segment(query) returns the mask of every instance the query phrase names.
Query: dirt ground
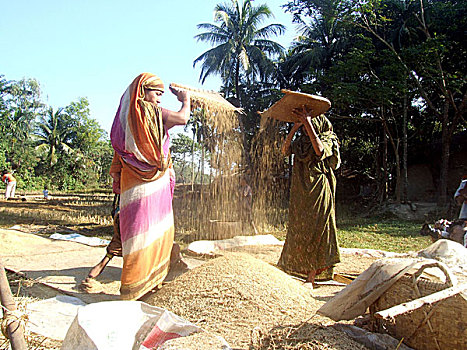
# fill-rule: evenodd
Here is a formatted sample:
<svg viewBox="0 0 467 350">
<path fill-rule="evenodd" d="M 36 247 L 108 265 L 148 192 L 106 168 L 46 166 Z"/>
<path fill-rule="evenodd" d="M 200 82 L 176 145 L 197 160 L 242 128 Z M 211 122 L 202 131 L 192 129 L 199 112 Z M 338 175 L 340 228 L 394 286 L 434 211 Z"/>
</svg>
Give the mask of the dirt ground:
<svg viewBox="0 0 467 350">
<path fill-rule="evenodd" d="M 101 197 L 102 204 L 97 207 L 91 198 L 74 196 L 46 202 L 38 198 L 12 202 L 0 201 L 0 213 L 10 225 L 10 229 L 0 229 L 0 255 L 7 270 L 11 288 L 19 305 L 60 295 L 75 296 L 88 303 L 119 299 L 120 273 L 123 259 L 115 257 L 98 279 L 97 287 L 92 294 L 84 292 L 78 287 L 88 272 L 105 254 L 105 247 L 93 247 L 73 242 L 53 240 L 47 238 L 53 233 L 64 234 L 78 232 L 87 236 L 97 236 L 109 239 L 109 222 L 102 222 L 100 218 L 108 211 L 110 197 Z M 216 256 L 244 254 L 253 260 L 246 262 L 254 268 L 244 268 L 230 275 L 240 276 L 244 273 L 250 273 L 244 279 L 255 280 L 258 294 L 248 298 L 255 304 L 248 309 L 250 320 L 260 319 L 267 310 L 271 321 L 276 320 L 275 328 L 271 325 L 267 330 L 276 333 L 275 337 L 285 337 L 279 332 L 309 334 L 309 343 L 286 348 L 317 349 L 338 349 L 342 350 L 364 348 L 331 327 L 334 322 L 322 317 L 309 318 L 318 308 L 345 287 L 341 285 L 320 284 L 318 288 L 312 290 L 299 279 L 290 277 L 274 267 L 282 250 L 282 245 L 247 246 L 216 252 Z M 267 339 L 264 328 L 260 337 L 257 329 L 252 334 L 255 322 L 242 320 L 241 314 L 229 311 L 229 322 L 218 328 L 208 316 L 201 326 L 222 336 L 237 349 L 246 349 L 252 340 Z M 162 289 L 152 295 L 160 294 L 160 303 L 170 310 L 177 310 L 181 305 L 162 303 L 164 290 L 177 290 L 177 286 L 188 273 L 199 273 L 201 266 L 228 270 L 215 265 L 220 260 L 203 256 L 195 256 L 184 250 L 182 254 L 189 267 L 188 271 L 171 271 Z M 343 254 L 335 272 L 354 278 L 369 266 L 377 258 Z M 58 349 L 62 342 L 31 334 L 27 336 L 29 347 L 36 349 Z M 299 309 L 289 300 L 292 292 L 307 302 Z M 296 286 L 296 290 L 281 291 L 283 278 L 293 280 L 288 284 Z M 271 289 L 277 292 L 267 304 L 263 302 Z M 219 316 L 229 309 L 220 307 L 214 313 Z M 264 274 L 255 274 L 260 271 L 268 271 L 270 279 L 264 279 Z M 227 277 L 217 281 L 218 285 L 234 279 Z M 294 315 L 286 320 L 278 319 L 277 315 Z M 276 349 L 264 344 L 253 349 Z M 0 336 L 0 350 L 7 343 Z M 244 284 L 240 282 L 229 289 L 240 288 Z M 276 304 L 277 296 L 282 292 L 282 301 Z M 246 300 L 239 300 L 240 305 L 247 306 Z M 183 290 L 190 290 L 185 280 Z M 276 280 L 276 286 L 269 284 L 271 279 Z M 244 294 L 242 290 L 238 289 L 235 293 Z M 193 294 L 198 289 L 193 285 Z M 144 300 L 151 301 L 150 295 Z M 248 291 L 254 288 L 246 286 Z M 264 310 L 257 305 L 264 305 Z M 186 317 L 193 322 L 197 320 Z M 197 278 L 192 278 L 194 284 Z M 195 293 L 192 298 L 199 296 Z M 95 213 L 94 217 L 89 212 Z"/>
<path fill-rule="evenodd" d="M 79 243 L 56 240 L 52 240 L 32 233 L 30 225 L 19 225 L 14 229 L 0 229 L 0 255 L 5 266 L 8 270 L 22 274 L 38 283 L 79 298 L 88 303 L 109 300 L 118 300 L 120 272 L 122 262 L 122 258 L 114 258 L 98 279 L 100 283 L 100 291 L 95 294 L 84 293 L 79 288 L 79 284 L 85 277 L 90 268 L 100 261 L 105 254 L 105 247 L 92 247 Z M 249 254 L 253 257 L 273 265 L 278 261 L 282 249 L 281 245 L 268 245 L 266 246 L 246 246 L 230 249 L 231 252 L 241 252 Z M 361 256 L 341 255 L 342 262 L 336 266 L 336 272 L 348 275 L 357 275 L 366 269 L 377 258 Z M 182 252 L 185 261 L 191 269 L 206 262 L 210 258 L 194 256 L 186 252 Z M 177 276 L 178 272 L 172 271 L 166 281 L 172 280 Z M 42 295 L 35 295 L 39 298 L 47 297 Z M 217 256 L 223 252 L 217 252 Z"/>
<path fill-rule="evenodd" d="M 84 293 L 79 287 L 80 282 L 85 276 L 91 266 L 99 261 L 105 253 L 105 247 L 90 247 L 80 243 L 52 240 L 33 233 L 40 231 L 40 225 L 18 225 L 13 229 L 0 229 L 0 255 L 7 270 L 17 273 L 16 278 L 12 278 L 12 286 L 13 293 L 35 300 L 53 297 L 59 294 L 63 294 L 75 296 L 88 303 L 110 300 L 118 300 L 119 281 L 122 258 L 113 259 L 102 275 L 98 279 L 98 290 L 92 294 Z M 283 246 L 277 245 L 255 246 L 238 247 L 227 252 L 216 252 L 217 256 L 225 254 L 240 253 L 246 254 L 253 259 L 263 262 L 272 267 L 278 259 Z M 328 285 L 321 285 L 314 290 L 306 289 L 306 293 L 311 298 L 303 315 L 310 315 L 334 295 L 341 290 L 344 286 Z M 356 276 L 367 268 L 377 258 L 342 255 L 342 261 L 336 268 L 336 272 Z M 232 325 L 239 325 L 238 329 L 234 326 L 225 334 L 219 333 L 223 336 L 227 337 L 229 342 L 238 345 L 241 349 L 246 348 L 250 338 L 249 329 L 238 320 L 232 319 Z M 198 257 L 183 251 L 184 259 L 188 263 L 190 271 L 196 271 L 196 267 L 212 262 L 214 258 Z M 158 293 L 175 283 L 180 276 L 181 271 L 172 271 L 164 286 Z M 313 323 L 321 332 L 329 326 L 333 323 L 321 317 Z M 36 349 L 54 349 L 59 343 L 49 339 L 43 339 L 42 346 Z M 295 327 L 305 320 L 300 317 L 289 320 L 289 327 Z M 329 349 L 348 349 L 338 342 Z M 334 330 L 328 329 L 328 335 L 340 335 Z M 220 331 L 208 324 L 203 325 L 208 329 Z M 304 286 L 303 280 L 293 278 L 297 283 Z M 27 278 L 18 284 L 19 276 Z M 258 320 L 263 310 L 257 309 Z M 328 349 L 318 344 L 316 349 Z M 171 305 L 165 305 L 169 310 Z"/>
</svg>

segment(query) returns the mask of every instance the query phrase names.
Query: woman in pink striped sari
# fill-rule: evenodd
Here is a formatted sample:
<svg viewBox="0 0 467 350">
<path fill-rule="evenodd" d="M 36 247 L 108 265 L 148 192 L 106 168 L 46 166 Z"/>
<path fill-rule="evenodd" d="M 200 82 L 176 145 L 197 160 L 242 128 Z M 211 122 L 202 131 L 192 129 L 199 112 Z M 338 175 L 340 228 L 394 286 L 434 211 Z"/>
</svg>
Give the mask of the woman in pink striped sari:
<svg viewBox="0 0 467 350">
<path fill-rule="evenodd" d="M 122 246 L 123 262 L 120 293 L 123 300 L 134 300 L 161 284 L 168 272 L 174 236 L 174 224 L 172 208 L 172 202 L 175 179 L 170 156 L 168 130 L 173 126 L 186 124 L 190 114 L 190 98 L 186 92 L 171 90 L 182 104 L 181 109 L 177 112 L 160 108 L 160 98 L 164 91 L 164 86 L 160 78 L 152 74 L 144 73 L 136 77 L 122 96 L 111 130 L 111 141 L 115 152 L 110 172 L 114 180 L 113 187 L 115 193 L 120 193 L 120 230 Z"/>
</svg>

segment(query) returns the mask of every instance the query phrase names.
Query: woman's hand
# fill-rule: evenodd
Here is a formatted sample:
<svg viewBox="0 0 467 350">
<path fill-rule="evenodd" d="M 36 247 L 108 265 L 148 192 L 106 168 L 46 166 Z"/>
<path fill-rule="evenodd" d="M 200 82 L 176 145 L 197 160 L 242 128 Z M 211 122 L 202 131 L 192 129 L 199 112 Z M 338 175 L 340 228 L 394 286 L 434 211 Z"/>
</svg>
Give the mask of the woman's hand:
<svg viewBox="0 0 467 350">
<path fill-rule="evenodd" d="M 309 115 L 311 111 L 304 105 L 302 107 L 296 108 L 293 109 L 292 112 L 295 116 L 297 116 L 301 123 L 304 124 L 308 123 L 308 121 L 312 118 Z"/>
<path fill-rule="evenodd" d="M 178 100 L 183 103 L 185 103 L 190 100 L 190 95 L 188 91 L 174 88 L 171 86 L 169 86 L 170 91 L 175 95 L 176 95 Z"/>
<path fill-rule="evenodd" d="M 120 186 L 121 173 L 119 172 L 112 172 L 110 174 L 113 180 L 112 187 L 113 187 L 113 191 L 115 194 L 119 194 L 121 193 Z"/>
<path fill-rule="evenodd" d="M 190 95 L 188 91 L 183 90 L 175 88 L 170 85 L 169 88 L 172 93 L 177 96 L 177 98 L 182 104 L 182 106 L 178 112 L 174 111 L 168 110 L 168 116 L 165 122 L 165 126 L 169 129 L 176 125 L 184 125 L 188 122 L 190 115 L 191 106 L 190 99 Z"/>
<path fill-rule="evenodd" d="M 287 156 L 289 148 L 290 148 L 290 141 L 289 143 L 285 142 L 284 142 L 281 148 L 281 152 L 283 156 Z"/>
</svg>

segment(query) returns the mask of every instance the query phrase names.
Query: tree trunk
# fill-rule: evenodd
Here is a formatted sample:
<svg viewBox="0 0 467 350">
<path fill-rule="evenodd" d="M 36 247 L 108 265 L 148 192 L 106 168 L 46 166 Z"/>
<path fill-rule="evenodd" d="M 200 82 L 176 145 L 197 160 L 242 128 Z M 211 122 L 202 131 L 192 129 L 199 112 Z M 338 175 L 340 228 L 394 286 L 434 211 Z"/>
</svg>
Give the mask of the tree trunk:
<svg viewBox="0 0 467 350">
<path fill-rule="evenodd" d="M 401 181 L 400 159 L 399 152 L 399 145 L 395 141 L 391 134 L 391 133 L 387 124 L 387 120 L 385 118 L 384 111 L 384 107 L 382 107 L 382 115 L 381 117 L 383 126 L 385 145 L 385 156 L 384 160 L 385 164 L 385 177 L 387 181 L 388 175 L 387 155 L 388 149 L 387 151 L 388 146 L 387 144 L 388 140 L 389 140 L 393 149 L 395 159 L 396 175 L 396 185 L 395 190 L 396 198 L 396 202 L 401 203 L 401 188 L 402 190 Z"/>
<path fill-rule="evenodd" d="M 388 163 L 387 165 L 388 147 L 387 136 L 384 132 L 383 135 L 383 160 L 382 158 L 383 164 L 383 188 L 381 200 L 384 201 L 387 199 L 388 195 Z"/>
<path fill-rule="evenodd" d="M 192 170 L 191 187 L 192 191 L 194 191 L 195 173 L 194 153 L 196 136 L 197 132 L 197 125 L 194 126 L 193 134 L 192 151 L 191 149 L 192 155 Z"/>
<path fill-rule="evenodd" d="M 237 112 L 238 120 L 241 133 L 242 134 L 243 156 L 245 163 L 245 168 L 251 168 L 251 158 L 249 152 L 246 130 L 242 118 L 242 114 Z M 240 99 L 239 83 L 240 67 L 240 63 L 237 59 L 235 70 L 235 98 L 237 102 L 235 107 L 242 107 Z"/>
<path fill-rule="evenodd" d="M 387 196 L 388 180 L 387 157 L 387 140 L 386 133 L 383 125 L 379 133 L 382 136 L 379 145 L 380 166 L 378 167 L 379 175 L 379 189 L 378 198 L 380 205 L 386 200 Z"/>
<path fill-rule="evenodd" d="M 403 185 L 402 192 L 402 202 L 407 202 L 408 198 L 408 143 L 407 126 L 408 120 L 407 116 L 408 112 L 408 104 L 407 91 L 404 92 L 403 111 L 403 120 L 402 143 L 402 187 Z"/>
<path fill-rule="evenodd" d="M 204 142 L 204 138 L 202 135 L 201 144 L 201 185 L 203 185 L 204 181 L 204 174 L 205 156 Z"/>
<path fill-rule="evenodd" d="M 450 145 L 451 139 L 458 122 L 457 115 L 461 116 L 465 110 L 466 104 L 466 94 L 465 92 L 461 103 L 457 106 L 452 93 L 447 89 L 446 76 L 442 64 L 441 55 L 436 51 L 436 63 L 438 67 L 438 71 L 432 72 L 429 76 L 425 76 L 419 72 L 410 68 L 404 61 L 393 45 L 392 45 L 381 36 L 370 26 L 370 22 L 363 15 L 364 24 L 360 24 L 360 26 L 371 33 L 386 46 L 395 56 L 415 83 L 420 94 L 428 106 L 442 121 L 442 155 L 438 204 L 445 204 L 447 199 L 447 181 L 450 151 Z M 436 81 L 439 88 L 436 95 L 442 96 L 445 100 L 444 110 L 441 112 L 432 100 L 422 84 L 423 81 L 432 79 Z M 428 41 L 432 37 L 429 30 L 429 26 L 426 22 L 423 0 L 419 0 L 421 13 L 416 17 Z M 449 122 L 449 104 L 452 104 L 454 112 L 453 120 Z"/>
<path fill-rule="evenodd" d="M 449 164 L 450 152 L 450 146 L 452 135 L 451 129 L 449 127 L 449 104 L 447 100 L 444 107 L 442 125 L 442 145 L 440 177 L 440 182 L 438 204 L 443 205 L 447 203 L 447 184 Z"/>
</svg>

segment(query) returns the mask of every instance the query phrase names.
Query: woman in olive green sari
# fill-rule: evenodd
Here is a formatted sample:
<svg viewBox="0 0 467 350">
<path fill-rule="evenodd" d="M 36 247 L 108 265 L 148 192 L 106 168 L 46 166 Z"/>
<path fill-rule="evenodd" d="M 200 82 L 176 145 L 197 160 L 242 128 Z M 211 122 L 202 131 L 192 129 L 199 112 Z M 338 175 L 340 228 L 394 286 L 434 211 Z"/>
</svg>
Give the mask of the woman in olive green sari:
<svg viewBox="0 0 467 350">
<path fill-rule="evenodd" d="M 307 116 L 306 110 L 295 110 L 295 114 L 299 117 L 300 122 L 295 123 L 282 148 L 282 154 L 287 155 L 294 154 L 289 214 L 289 221 L 286 239 L 278 265 L 285 271 L 291 274 L 305 277 L 308 282 L 314 283 L 315 279 L 331 279 L 334 265 L 340 262 L 336 231 L 335 214 L 335 196 L 336 182 L 334 171 L 340 166 L 340 160 L 338 139 L 332 128 L 330 121 L 323 115 L 313 118 Z M 294 135 L 302 127 L 301 134 L 291 143 Z"/>
</svg>

